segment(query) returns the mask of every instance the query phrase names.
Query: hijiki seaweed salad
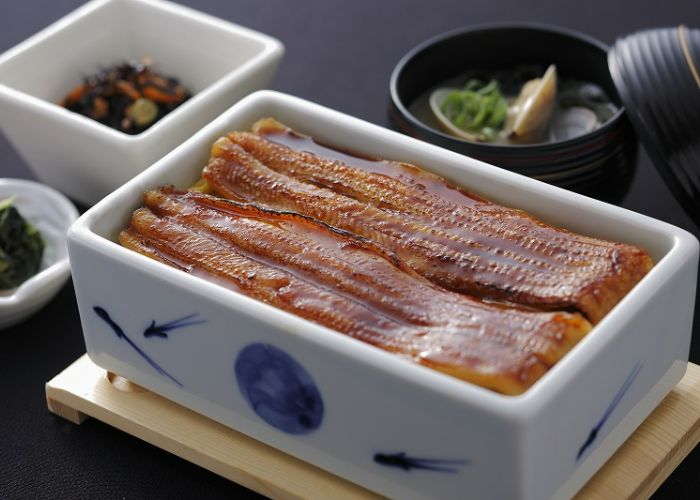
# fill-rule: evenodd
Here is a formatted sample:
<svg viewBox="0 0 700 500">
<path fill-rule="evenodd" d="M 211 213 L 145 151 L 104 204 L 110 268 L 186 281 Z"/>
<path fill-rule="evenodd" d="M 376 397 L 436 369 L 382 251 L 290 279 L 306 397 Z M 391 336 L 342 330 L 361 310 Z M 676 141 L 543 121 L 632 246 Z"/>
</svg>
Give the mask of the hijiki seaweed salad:
<svg viewBox="0 0 700 500">
<path fill-rule="evenodd" d="M 103 69 L 92 75 L 85 77 L 82 83 L 78 84 L 61 100 L 60 105 L 70 110 L 86 116 L 117 130 L 132 135 L 141 133 L 187 100 L 192 96 L 191 92 L 174 77 L 161 75 L 154 70 L 151 58 L 145 57 L 140 62 L 132 61 L 125 62 Z"/>
<path fill-rule="evenodd" d="M 575 138 L 594 130 L 614 116 L 619 109 L 601 87 L 591 82 L 558 77 L 556 65 L 551 65 L 546 68 L 539 66 L 520 66 L 511 70 L 489 71 L 472 71 L 440 84 L 417 99 L 411 106 L 411 111 L 427 124 L 461 139 L 476 142 L 500 144 L 535 144 L 561 141 Z"/>
</svg>

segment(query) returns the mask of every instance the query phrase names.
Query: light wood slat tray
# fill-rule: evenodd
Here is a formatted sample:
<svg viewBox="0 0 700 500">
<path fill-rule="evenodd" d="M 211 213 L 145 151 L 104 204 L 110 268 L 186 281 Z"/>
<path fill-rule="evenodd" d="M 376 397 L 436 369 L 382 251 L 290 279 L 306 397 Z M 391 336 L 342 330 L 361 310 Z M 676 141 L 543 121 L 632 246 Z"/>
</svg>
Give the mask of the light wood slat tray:
<svg viewBox="0 0 700 500">
<path fill-rule="evenodd" d="M 106 373 L 84 355 L 45 385 L 49 410 L 77 424 L 93 417 L 266 496 L 276 498 L 362 499 L 379 497 L 365 489 L 285 454 L 116 376 Z M 580 492 L 577 497 L 588 499 L 648 498 L 700 441 L 700 366 L 690 363 L 685 377 Z"/>
</svg>

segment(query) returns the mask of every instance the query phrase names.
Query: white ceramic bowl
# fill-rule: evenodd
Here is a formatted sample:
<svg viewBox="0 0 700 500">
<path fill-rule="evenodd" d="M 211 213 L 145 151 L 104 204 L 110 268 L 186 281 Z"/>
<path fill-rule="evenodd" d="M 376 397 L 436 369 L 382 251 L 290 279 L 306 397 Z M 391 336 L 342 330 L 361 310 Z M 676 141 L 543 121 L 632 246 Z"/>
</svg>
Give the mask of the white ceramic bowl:
<svg viewBox="0 0 700 500">
<path fill-rule="evenodd" d="M 70 201 L 60 193 L 50 187 L 32 181 L 16 179 L 0 179 L 0 200 L 14 197 L 13 203 L 20 213 L 40 231 L 45 242 L 45 247 L 39 272 L 14 289 L 0 292 L 0 330 L 9 327 L 25 319 L 45 305 L 64 285 L 70 274 L 66 238 L 68 228 L 78 217 L 78 212 Z"/>
<path fill-rule="evenodd" d="M 248 93 L 266 86 L 271 79 L 283 54 L 283 45 L 273 38 L 169 2 L 148 0 L 93 0 L 0 56 L 0 128 L 39 179 L 83 203 L 92 204 L 160 158 Z M 99 68 L 131 59 L 139 60 L 146 55 L 151 56 L 158 71 L 178 78 L 195 94 L 192 98 L 138 135 L 128 135 L 61 107 L 57 103 L 86 75 L 94 74 Z"/>
<path fill-rule="evenodd" d="M 698 260 L 698 241 L 689 233 L 659 221 L 502 170 L 296 98 L 265 91 L 248 96 L 141 175 L 116 191 L 85 214 L 69 231 L 69 250 L 87 349 L 94 363 L 275 447 L 390 497 L 408 498 L 482 498 L 540 499 L 574 493 L 600 466 L 682 377 L 688 357 Z M 479 194 L 578 232 L 639 245 L 649 251 L 657 265 L 577 346 L 522 396 L 504 396 L 444 375 L 120 247 L 115 239 L 141 201 L 144 190 L 165 184 L 187 187 L 197 179 L 215 140 L 228 130 L 248 129 L 255 120 L 270 115 L 319 140 L 355 152 L 419 164 Z M 287 397 L 309 410 L 304 418 L 315 430 L 305 433 L 294 423 L 295 413 L 265 411 Z M 249 366 L 268 367 L 269 384 L 262 387 L 237 371 L 248 360 Z M 250 389 L 250 384 L 270 396 L 270 406 L 250 406 L 238 386 Z M 175 326 L 165 339 L 146 334 L 162 326 Z"/>
</svg>

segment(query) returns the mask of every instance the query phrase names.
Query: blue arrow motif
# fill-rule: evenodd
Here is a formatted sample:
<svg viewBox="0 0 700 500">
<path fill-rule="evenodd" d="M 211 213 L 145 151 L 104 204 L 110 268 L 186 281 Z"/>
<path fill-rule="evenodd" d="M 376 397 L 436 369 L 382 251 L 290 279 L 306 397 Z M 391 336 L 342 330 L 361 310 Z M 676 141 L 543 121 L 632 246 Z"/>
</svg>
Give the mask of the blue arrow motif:
<svg viewBox="0 0 700 500">
<path fill-rule="evenodd" d="M 161 325 L 157 325 L 154 319 L 149 326 L 143 331 L 143 336 L 147 338 L 155 336 L 162 338 L 168 338 L 168 332 L 176 329 L 199 324 L 206 323 L 206 320 L 194 320 L 198 315 L 198 313 L 194 313 Z"/>
<path fill-rule="evenodd" d="M 400 468 L 405 471 L 410 471 L 413 469 L 418 469 L 437 472 L 450 473 L 457 473 L 458 469 L 454 466 L 465 465 L 471 463 L 467 460 L 455 460 L 409 457 L 405 452 L 391 454 L 377 453 L 374 456 L 374 461 L 381 465 Z"/>
<path fill-rule="evenodd" d="M 597 438 L 599 432 L 612 414 L 615 409 L 620 403 L 622 399 L 636 378 L 642 367 L 642 363 L 637 363 L 628 376 L 605 411 L 599 422 L 596 425 L 590 432 L 586 440 L 580 448 L 577 455 L 576 460 L 578 461 Z"/>
<path fill-rule="evenodd" d="M 181 383 L 162 368 L 147 354 L 127 336 L 123 330 L 110 316 L 104 308 L 98 306 L 94 306 L 93 309 L 98 316 L 110 326 L 118 338 L 122 339 L 128 343 L 140 356 L 160 374 L 166 377 L 179 386 L 183 388 L 183 384 Z"/>
</svg>

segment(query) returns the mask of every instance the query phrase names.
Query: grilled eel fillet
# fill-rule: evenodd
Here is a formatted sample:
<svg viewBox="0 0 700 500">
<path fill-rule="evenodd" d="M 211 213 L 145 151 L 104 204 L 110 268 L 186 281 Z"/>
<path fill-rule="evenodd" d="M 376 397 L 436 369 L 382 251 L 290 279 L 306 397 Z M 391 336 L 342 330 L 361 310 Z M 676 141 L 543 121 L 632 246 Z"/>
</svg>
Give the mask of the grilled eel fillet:
<svg viewBox="0 0 700 500">
<path fill-rule="evenodd" d="M 219 198 L 200 193 L 164 188 L 144 194 L 144 206 L 133 213 L 130 228 L 119 234 L 121 244 L 145 255 L 193 274 L 202 275 L 254 298 L 453 376 L 505 394 L 521 394 L 590 330 L 591 325 L 581 315 L 564 312 L 539 312 L 486 303 L 439 287 L 407 268 L 396 257 L 369 241 L 301 215 Z"/>
<path fill-rule="evenodd" d="M 529 306 L 543 310 L 567 310 L 581 312 L 595 325 L 649 270 L 653 263 L 645 251 L 634 246 L 583 236 L 544 223 L 523 211 L 500 206 L 451 185 L 442 178 L 405 163 L 355 157 L 323 146 L 271 119 L 264 119 L 253 126 L 256 133 L 234 132 L 214 143 L 211 160 L 202 174 L 215 193 L 229 198 L 251 200 L 279 210 L 295 211 L 377 242 L 394 252 L 414 270 L 434 283 L 452 290 L 488 299 Z"/>
</svg>

